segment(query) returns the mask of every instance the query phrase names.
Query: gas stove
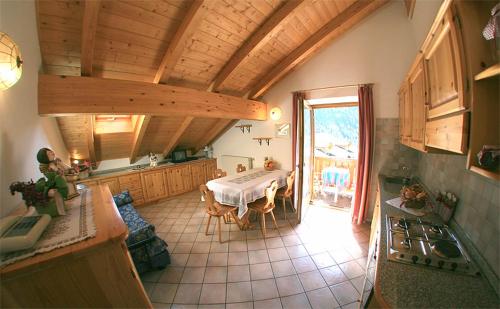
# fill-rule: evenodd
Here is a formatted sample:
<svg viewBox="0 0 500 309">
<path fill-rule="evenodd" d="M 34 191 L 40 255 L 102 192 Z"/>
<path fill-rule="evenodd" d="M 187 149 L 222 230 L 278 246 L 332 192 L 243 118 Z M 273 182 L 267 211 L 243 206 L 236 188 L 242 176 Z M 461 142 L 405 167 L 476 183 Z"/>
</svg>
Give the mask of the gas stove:
<svg viewBox="0 0 500 309">
<path fill-rule="evenodd" d="M 440 225 L 424 221 L 418 218 L 414 219 L 403 217 L 391 216 L 387 216 L 388 250 L 388 258 L 389 260 L 403 263 L 421 265 L 431 268 L 461 273 L 469 275 L 479 275 L 478 269 L 473 263 L 451 229 L 444 225 Z"/>
</svg>

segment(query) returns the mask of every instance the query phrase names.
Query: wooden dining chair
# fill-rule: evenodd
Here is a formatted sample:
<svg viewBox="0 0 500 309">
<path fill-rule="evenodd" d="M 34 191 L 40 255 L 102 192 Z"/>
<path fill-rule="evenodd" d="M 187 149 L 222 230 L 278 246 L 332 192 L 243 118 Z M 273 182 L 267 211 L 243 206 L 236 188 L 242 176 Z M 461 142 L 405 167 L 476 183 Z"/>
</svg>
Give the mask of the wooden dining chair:
<svg viewBox="0 0 500 309">
<path fill-rule="evenodd" d="M 240 164 L 238 164 L 236 170 L 237 173 L 240 173 L 246 171 L 246 167 L 244 165 Z"/>
<path fill-rule="evenodd" d="M 218 232 L 219 242 L 223 243 L 221 236 L 221 217 L 228 215 L 232 217 L 232 218 L 238 225 L 241 229 L 240 220 L 235 216 L 235 212 L 239 208 L 235 207 L 221 204 L 215 201 L 214 194 L 206 185 L 200 185 L 200 191 L 204 199 L 205 203 L 205 210 L 209 216 L 205 234 L 208 235 L 208 231 L 210 226 L 211 218 L 216 216 L 217 220 Z"/>
<path fill-rule="evenodd" d="M 215 179 L 221 178 L 227 176 L 227 172 L 226 172 L 221 169 L 216 169 L 213 174 L 212 176 L 214 180 Z"/>
<path fill-rule="evenodd" d="M 273 222 L 276 228 L 276 229 L 280 230 L 279 229 L 274 216 L 273 211 L 275 204 L 274 200 L 278 185 L 275 179 L 265 190 L 265 197 L 249 204 L 248 205 L 249 210 L 261 215 L 260 216 L 261 220 L 260 223 L 263 236 L 266 237 L 265 214 L 270 213 L 272 217 Z"/>
<path fill-rule="evenodd" d="M 292 197 L 294 188 L 295 175 L 295 171 L 292 171 L 287 178 L 287 186 L 283 188 L 280 188 L 276 193 L 276 198 L 281 199 L 282 199 L 283 207 L 284 217 L 286 220 L 286 200 L 288 199 L 292 208 L 292 211 L 294 211 L 293 201 Z"/>
</svg>

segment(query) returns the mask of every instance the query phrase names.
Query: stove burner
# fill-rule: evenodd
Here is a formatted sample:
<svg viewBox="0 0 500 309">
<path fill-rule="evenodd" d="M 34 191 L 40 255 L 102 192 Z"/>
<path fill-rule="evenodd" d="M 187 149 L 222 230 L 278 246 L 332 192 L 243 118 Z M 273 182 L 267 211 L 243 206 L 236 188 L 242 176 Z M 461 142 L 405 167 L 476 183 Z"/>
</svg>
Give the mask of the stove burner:
<svg viewBox="0 0 500 309">
<path fill-rule="evenodd" d="M 441 232 L 441 227 L 438 225 L 433 225 L 430 227 L 430 231 L 434 232 L 432 233 L 440 234 Z"/>
<path fill-rule="evenodd" d="M 404 218 L 400 218 L 397 224 L 398 228 L 399 227 L 406 230 L 410 228 L 411 225 L 410 222 L 409 222 Z"/>
<path fill-rule="evenodd" d="M 401 243 L 405 248 L 410 249 L 411 247 L 411 239 L 407 238 L 405 238 Z"/>
<path fill-rule="evenodd" d="M 461 253 L 459 248 L 454 244 L 447 241 L 445 241 L 439 240 L 441 241 L 436 241 L 433 246 L 433 248 L 436 254 L 441 257 L 446 258 L 457 258 L 461 256 Z"/>
</svg>

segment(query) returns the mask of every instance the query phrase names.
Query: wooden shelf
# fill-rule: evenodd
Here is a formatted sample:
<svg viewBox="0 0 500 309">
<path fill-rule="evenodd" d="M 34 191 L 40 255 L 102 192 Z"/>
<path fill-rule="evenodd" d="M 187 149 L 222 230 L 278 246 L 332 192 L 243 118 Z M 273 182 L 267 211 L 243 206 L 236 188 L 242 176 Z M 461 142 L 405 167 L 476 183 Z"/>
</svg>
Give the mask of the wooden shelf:
<svg viewBox="0 0 500 309">
<path fill-rule="evenodd" d="M 470 170 L 476 173 L 491 179 L 498 180 L 496 181 L 500 180 L 500 173 L 498 172 L 490 171 L 477 166 L 471 165 L 470 168 Z"/>
<path fill-rule="evenodd" d="M 474 79 L 477 81 L 492 77 L 500 75 L 500 63 L 498 63 L 484 70 L 476 75 L 475 75 Z"/>
</svg>

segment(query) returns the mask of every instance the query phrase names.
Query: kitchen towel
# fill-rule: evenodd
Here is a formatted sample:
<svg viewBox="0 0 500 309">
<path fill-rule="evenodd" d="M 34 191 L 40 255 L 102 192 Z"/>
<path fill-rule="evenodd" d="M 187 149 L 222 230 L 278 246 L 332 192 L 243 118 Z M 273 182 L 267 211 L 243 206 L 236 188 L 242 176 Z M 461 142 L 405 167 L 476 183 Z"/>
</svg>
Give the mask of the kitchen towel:
<svg viewBox="0 0 500 309">
<path fill-rule="evenodd" d="M 416 209 L 406 208 L 403 204 L 401 207 L 402 202 L 400 197 L 395 198 L 390 200 L 387 200 L 386 203 L 396 208 L 406 212 L 413 215 L 418 216 L 424 216 L 425 214 L 424 210 L 422 209 Z"/>
</svg>

